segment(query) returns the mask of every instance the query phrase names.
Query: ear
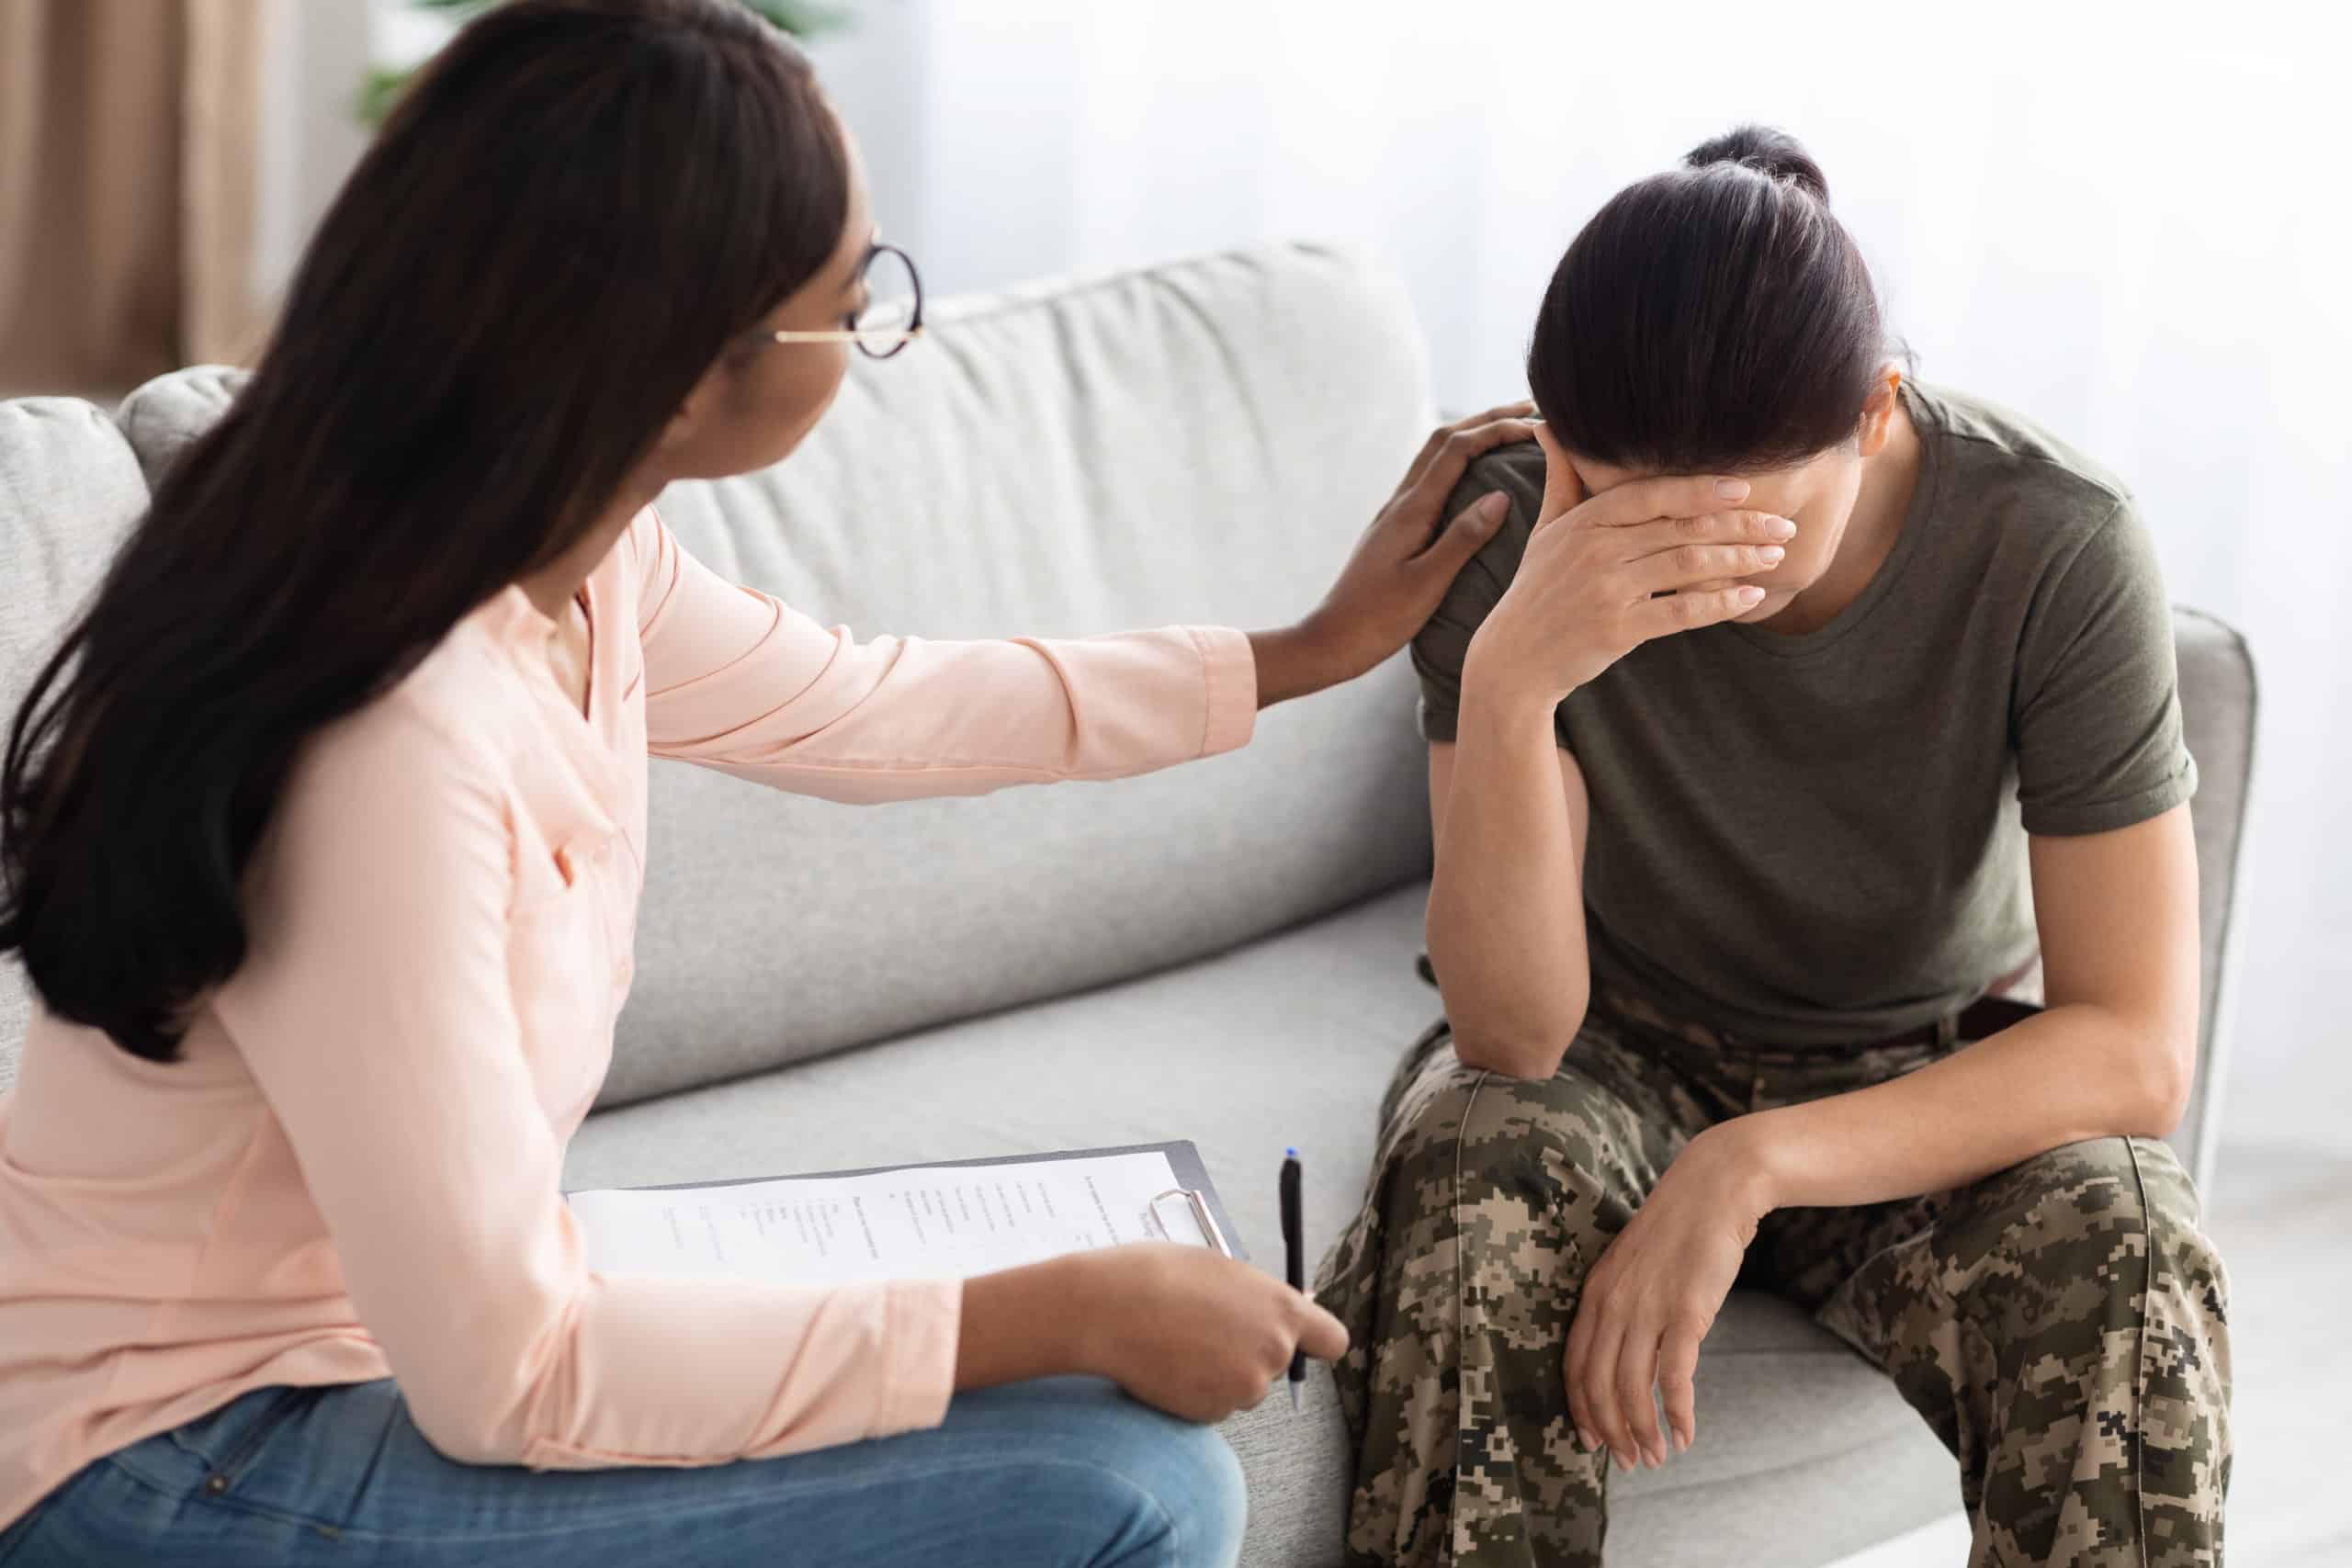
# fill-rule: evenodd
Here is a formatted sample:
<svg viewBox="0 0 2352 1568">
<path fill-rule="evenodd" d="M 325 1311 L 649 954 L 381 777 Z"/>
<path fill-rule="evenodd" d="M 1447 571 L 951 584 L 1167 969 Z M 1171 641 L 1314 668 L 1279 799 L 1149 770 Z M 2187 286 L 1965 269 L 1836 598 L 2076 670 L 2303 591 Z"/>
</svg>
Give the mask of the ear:
<svg viewBox="0 0 2352 1568">
<path fill-rule="evenodd" d="M 1567 454 L 1555 440 L 1547 424 L 1540 422 L 1535 425 L 1535 438 L 1546 459 L 1545 485 L 1536 526 L 1544 526 L 1588 500 L 1588 490 Z"/>
<path fill-rule="evenodd" d="M 1891 436 L 1903 376 L 1900 367 L 1891 363 L 1882 367 L 1859 423 L 1858 440 L 1860 457 L 1872 458 L 1886 447 Z"/>
</svg>

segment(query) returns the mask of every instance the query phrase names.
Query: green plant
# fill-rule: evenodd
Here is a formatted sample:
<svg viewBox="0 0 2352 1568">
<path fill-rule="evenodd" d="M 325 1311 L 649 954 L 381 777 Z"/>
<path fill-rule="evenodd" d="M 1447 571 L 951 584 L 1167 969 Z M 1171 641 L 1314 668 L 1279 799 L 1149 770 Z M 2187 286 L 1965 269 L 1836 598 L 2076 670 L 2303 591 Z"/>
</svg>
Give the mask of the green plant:
<svg viewBox="0 0 2352 1568">
<path fill-rule="evenodd" d="M 847 27 L 850 17 L 846 10 L 808 0 L 738 0 L 780 30 L 805 39 Z M 356 110 L 363 122 L 371 126 L 380 124 L 416 68 L 379 68 L 370 69 L 360 89 Z M 460 24 L 500 0 L 407 0 L 415 8 L 448 13 L 454 24 Z"/>
</svg>

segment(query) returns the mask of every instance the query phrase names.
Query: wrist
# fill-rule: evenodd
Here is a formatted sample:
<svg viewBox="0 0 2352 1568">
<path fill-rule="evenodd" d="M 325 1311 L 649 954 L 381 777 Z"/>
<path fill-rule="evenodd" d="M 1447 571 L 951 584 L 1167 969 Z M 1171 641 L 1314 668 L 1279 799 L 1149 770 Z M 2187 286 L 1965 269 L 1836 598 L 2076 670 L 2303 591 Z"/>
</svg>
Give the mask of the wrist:
<svg viewBox="0 0 2352 1568">
<path fill-rule="evenodd" d="M 1109 1296 L 1110 1255 L 1105 1252 L 1081 1252 L 1058 1257 L 1043 1267 L 1056 1272 L 1052 1281 L 1054 1305 L 1042 1316 L 1061 1325 L 1067 1337 L 1061 1359 L 1069 1363 L 1068 1370 L 1082 1375 L 1111 1377 L 1114 1359 L 1111 1341 L 1120 1314 Z"/>
<path fill-rule="evenodd" d="M 1502 659 L 1480 656 L 1480 644 L 1474 638 L 1464 662 L 1462 706 L 1464 716 L 1478 715 L 1488 716 L 1511 728 L 1540 722 L 1548 731 L 1554 713 L 1567 693 L 1552 691 L 1541 682 L 1531 681 Z"/>
<path fill-rule="evenodd" d="M 1256 660 L 1260 707 L 1317 692 L 1366 672 L 1377 660 L 1365 658 L 1348 640 L 1330 630 L 1312 615 L 1291 626 L 1247 634 Z"/>
<path fill-rule="evenodd" d="M 1483 707 L 1505 715 L 1525 715 L 1540 711 L 1547 717 L 1575 689 L 1559 689 L 1525 670 L 1476 637 L 1463 657 L 1463 707 Z"/>
<path fill-rule="evenodd" d="M 1789 1192 L 1792 1173 L 1781 1120 L 1771 1112 L 1758 1112 L 1738 1117 L 1707 1129 L 1691 1141 L 1690 1153 L 1703 1151 L 1702 1156 L 1730 1207 L 1750 1222 L 1758 1222 L 1777 1209 L 1792 1206 Z"/>
<path fill-rule="evenodd" d="M 1102 1348 L 1093 1340 L 1103 1316 L 1093 1306 L 1098 1287 L 1087 1256 L 1080 1253 L 967 1279 L 963 1288 L 956 1382 L 958 1389 L 978 1388 L 1048 1376 L 1101 1371 Z"/>
<path fill-rule="evenodd" d="M 1368 672 L 1396 649 L 1395 643 L 1380 646 L 1367 644 L 1360 633 L 1351 632 L 1348 621 L 1330 616 L 1325 608 L 1317 608 L 1288 630 L 1303 650 L 1302 660 L 1324 685 L 1340 684 Z"/>
</svg>

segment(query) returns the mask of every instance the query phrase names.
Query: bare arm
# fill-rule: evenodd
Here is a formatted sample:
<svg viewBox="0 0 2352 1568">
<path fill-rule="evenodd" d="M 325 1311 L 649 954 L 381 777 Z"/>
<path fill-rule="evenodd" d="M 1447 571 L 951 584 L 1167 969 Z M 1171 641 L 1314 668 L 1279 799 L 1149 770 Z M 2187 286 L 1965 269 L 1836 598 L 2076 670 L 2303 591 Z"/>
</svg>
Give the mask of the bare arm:
<svg viewBox="0 0 2352 1568">
<path fill-rule="evenodd" d="M 1928 1067 L 1868 1089 L 1737 1121 L 1769 1207 L 1859 1204 L 1950 1189 L 2065 1144 L 2106 1135 L 2166 1136 L 2180 1122 L 2192 1081 L 2199 998 L 2197 870 L 2188 809 L 2185 805 L 2133 827 L 2077 837 L 2030 838 L 2033 888 L 2049 998 L 2047 1010 Z"/>
<path fill-rule="evenodd" d="M 1566 457 L 1539 430 L 1548 466 L 1544 516 L 1536 523 L 1507 589 L 1476 629 L 1462 660 L 1454 741 L 1431 745 L 1430 785 L 1436 866 L 1427 920 L 1427 942 L 1464 1062 L 1523 1078 L 1550 1077 L 1583 1022 L 1589 992 L 1581 878 L 1589 808 L 1581 770 L 1554 737 L 1554 713 L 1566 696 L 1642 641 L 1722 621 L 1753 607 L 1764 591 L 1733 581 L 1778 562 L 1794 525 L 1764 513 L 1717 511 L 1748 493 L 1743 479 L 1683 477 L 1628 483 L 1588 499 Z"/>
<path fill-rule="evenodd" d="M 1513 711 L 1504 704 L 1465 703 L 1454 743 L 1430 746 L 1429 784 L 1437 866 L 1426 919 L 1430 957 L 1442 986 L 1458 1054 L 1466 1065 L 1520 1077 L 1544 1077 L 1556 1069 L 1584 1017 L 1589 992 L 1580 877 L 1589 808 L 1582 775 L 1572 755 L 1555 743 L 1550 710 Z"/>
<path fill-rule="evenodd" d="M 1856 1206 L 1954 1188 L 2069 1143 L 2112 1135 L 2165 1136 L 2179 1122 L 2191 1082 L 2199 1002 L 2197 872 L 2186 805 L 2132 827 L 2078 837 L 2030 839 L 2034 889 L 2050 1005 L 2045 1011 L 1932 1065 L 1869 1089 L 1725 1121 L 1691 1140 L 1589 1277 L 1565 1360 L 1572 1417 L 1588 1445 L 1603 1438 L 1629 1470 L 1638 1454 L 1656 1466 L 1668 1457 L 1647 1391 L 1663 1390 L 1669 1424 L 1686 1449 L 1697 1433 L 1690 1385 L 1699 1349 L 1761 1218 L 1776 1207 Z"/>
</svg>

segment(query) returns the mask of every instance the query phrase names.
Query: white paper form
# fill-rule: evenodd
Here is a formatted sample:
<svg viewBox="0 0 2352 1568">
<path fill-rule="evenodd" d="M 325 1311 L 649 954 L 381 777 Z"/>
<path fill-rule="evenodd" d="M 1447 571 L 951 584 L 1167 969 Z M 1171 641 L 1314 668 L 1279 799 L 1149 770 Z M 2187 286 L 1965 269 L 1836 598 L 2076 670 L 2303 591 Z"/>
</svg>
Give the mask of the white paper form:
<svg viewBox="0 0 2352 1568">
<path fill-rule="evenodd" d="M 958 1166 L 930 1166 L 848 1176 L 796 1178 L 728 1185 L 653 1190 L 594 1190 L 569 1198 L 591 1268 L 611 1274 L 748 1278 L 784 1282 L 827 1283 L 882 1279 L 967 1277 L 1068 1253 L 1149 1239 L 1211 1246 L 1183 1198 L 1153 1201 L 1181 1185 L 1165 1153 L 1155 1150 L 1094 1156 Z"/>
</svg>

